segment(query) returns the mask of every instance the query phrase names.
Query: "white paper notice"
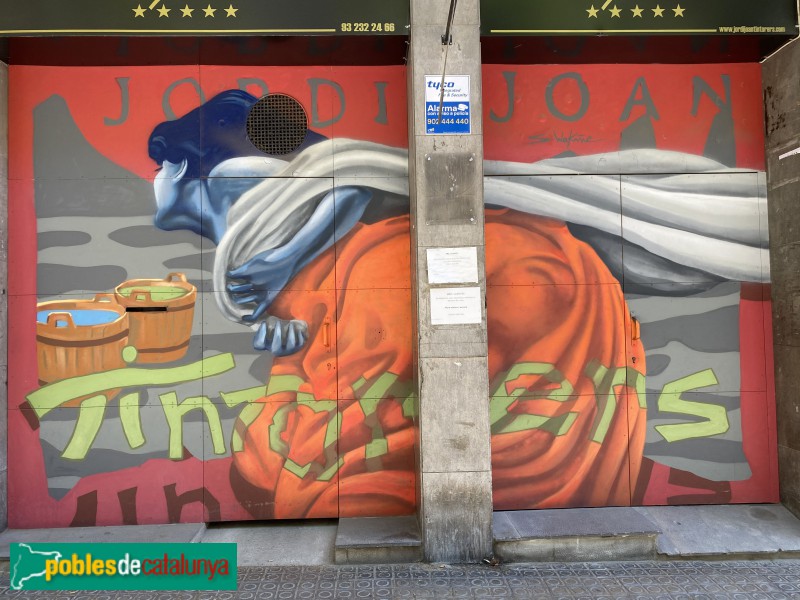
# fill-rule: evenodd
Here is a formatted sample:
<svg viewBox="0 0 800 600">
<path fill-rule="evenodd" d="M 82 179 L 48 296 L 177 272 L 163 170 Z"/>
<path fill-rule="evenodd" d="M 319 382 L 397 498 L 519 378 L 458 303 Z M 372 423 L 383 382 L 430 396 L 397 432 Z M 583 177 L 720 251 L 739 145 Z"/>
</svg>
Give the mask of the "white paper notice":
<svg viewBox="0 0 800 600">
<path fill-rule="evenodd" d="M 482 322 L 481 299 L 481 292 L 480 287 L 460 287 L 458 288 L 435 288 L 430 290 L 431 306 L 431 325 L 478 324 Z"/>
<path fill-rule="evenodd" d="M 433 284 L 462 283 L 478 283 L 477 247 L 462 247 L 460 248 L 427 248 L 428 283 Z"/>
</svg>

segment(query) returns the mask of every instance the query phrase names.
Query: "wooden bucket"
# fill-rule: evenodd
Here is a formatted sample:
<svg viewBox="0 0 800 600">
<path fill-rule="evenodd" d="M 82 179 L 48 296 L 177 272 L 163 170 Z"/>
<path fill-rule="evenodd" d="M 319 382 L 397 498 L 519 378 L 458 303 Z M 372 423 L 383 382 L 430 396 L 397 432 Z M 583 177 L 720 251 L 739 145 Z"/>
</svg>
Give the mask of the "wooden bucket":
<svg viewBox="0 0 800 600">
<path fill-rule="evenodd" d="M 127 310 L 130 328 L 128 344 L 137 348 L 137 363 L 160 363 L 173 361 L 182 358 L 188 350 L 192 329 L 194 310 L 197 293 L 195 286 L 187 282 L 186 276 L 181 273 L 170 273 L 165 279 L 137 279 L 126 281 L 115 288 L 115 299 Z"/>
<path fill-rule="evenodd" d="M 60 300 L 37 303 L 37 355 L 40 385 L 65 379 L 125 367 L 122 355 L 123 348 L 128 344 L 128 317 L 124 307 L 120 306 L 111 294 L 99 294 L 90 300 Z M 119 388 L 105 391 L 105 395 L 110 399 L 118 392 Z M 68 404 L 78 404 L 82 399 L 78 399 Z"/>
</svg>

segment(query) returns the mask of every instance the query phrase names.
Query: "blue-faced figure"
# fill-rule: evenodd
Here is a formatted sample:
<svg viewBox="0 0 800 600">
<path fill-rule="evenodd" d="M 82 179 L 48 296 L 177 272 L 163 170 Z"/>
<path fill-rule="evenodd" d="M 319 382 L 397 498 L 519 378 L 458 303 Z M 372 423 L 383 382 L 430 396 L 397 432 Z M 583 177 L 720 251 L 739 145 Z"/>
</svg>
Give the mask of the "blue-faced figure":
<svg viewBox="0 0 800 600">
<path fill-rule="evenodd" d="M 293 176 L 286 169 L 292 160 L 308 148 L 327 138 L 309 130 L 301 146 L 290 154 L 281 156 L 268 155 L 258 150 L 248 139 L 246 127 L 247 117 L 257 99 L 245 91 L 229 89 L 176 120 L 161 123 L 153 130 L 148 143 L 149 156 L 161 167 L 154 180 L 156 204 L 155 225 L 162 230 L 190 230 L 219 246 L 229 229 L 228 217 L 230 209 L 244 194 L 257 195 L 266 193 L 278 178 Z M 256 254 L 241 264 L 224 265 L 228 275 L 227 292 L 235 304 L 248 308 L 240 320 L 256 329 L 254 348 L 268 350 L 279 356 L 294 353 L 304 346 L 308 333 L 307 325 L 301 321 L 285 321 L 267 314 L 267 309 L 293 276 L 350 230 L 361 217 L 371 197 L 370 191 L 362 187 L 344 186 L 315 198 L 315 208 L 283 245 Z"/>
</svg>

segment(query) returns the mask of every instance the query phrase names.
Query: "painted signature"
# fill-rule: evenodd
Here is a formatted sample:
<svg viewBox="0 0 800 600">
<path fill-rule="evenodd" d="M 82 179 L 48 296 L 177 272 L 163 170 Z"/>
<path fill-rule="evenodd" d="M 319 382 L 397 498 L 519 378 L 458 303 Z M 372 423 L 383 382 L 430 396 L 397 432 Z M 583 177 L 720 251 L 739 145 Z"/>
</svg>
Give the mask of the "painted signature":
<svg viewBox="0 0 800 600">
<path fill-rule="evenodd" d="M 599 142 L 601 140 L 590 135 L 574 132 L 570 129 L 569 133 L 553 131 L 552 135 L 548 135 L 536 134 L 529 136 L 529 143 L 536 144 L 554 142 L 566 144 L 567 148 L 573 144 L 583 144 Z"/>
</svg>

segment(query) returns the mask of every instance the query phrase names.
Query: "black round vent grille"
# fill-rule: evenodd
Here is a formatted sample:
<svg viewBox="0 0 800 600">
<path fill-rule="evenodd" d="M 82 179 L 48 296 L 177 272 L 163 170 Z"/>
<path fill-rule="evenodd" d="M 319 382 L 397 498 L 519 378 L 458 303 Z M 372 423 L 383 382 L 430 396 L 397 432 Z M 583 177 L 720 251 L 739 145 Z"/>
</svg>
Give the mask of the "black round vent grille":
<svg viewBox="0 0 800 600">
<path fill-rule="evenodd" d="M 247 118 L 247 132 L 248 138 L 253 145 L 261 151 L 270 155 L 285 155 L 294 152 L 303 142 L 306 136 L 308 123 L 305 111 L 300 103 L 292 97 L 282 94 L 270 94 L 263 97 L 254 104 Z"/>
</svg>

